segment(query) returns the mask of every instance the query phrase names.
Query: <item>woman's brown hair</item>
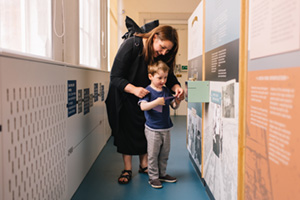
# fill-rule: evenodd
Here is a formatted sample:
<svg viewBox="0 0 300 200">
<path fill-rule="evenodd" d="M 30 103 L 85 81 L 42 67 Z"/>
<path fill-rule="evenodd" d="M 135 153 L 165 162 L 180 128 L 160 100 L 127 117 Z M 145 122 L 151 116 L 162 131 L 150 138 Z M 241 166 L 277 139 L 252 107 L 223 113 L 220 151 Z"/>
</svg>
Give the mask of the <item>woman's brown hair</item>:
<svg viewBox="0 0 300 200">
<path fill-rule="evenodd" d="M 175 66 L 175 58 L 178 51 L 178 35 L 176 29 L 170 26 L 166 25 L 162 25 L 155 28 L 151 31 L 147 33 L 138 33 L 134 35 L 136 35 L 143 38 L 147 38 L 145 47 L 147 47 L 143 49 L 143 54 L 145 58 L 145 61 L 150 65 L 154 64 L 157 60 L 162 60 L 166 63 L 167 63 L 170 68 L 172 72 Z M 153 43 L 153 39 L 156 34 L 161 41 L 167 40 L 173 43 L 173 47 L 167 54 L 158 56 L 156 59 L 154 56 Z"/>
</svg>

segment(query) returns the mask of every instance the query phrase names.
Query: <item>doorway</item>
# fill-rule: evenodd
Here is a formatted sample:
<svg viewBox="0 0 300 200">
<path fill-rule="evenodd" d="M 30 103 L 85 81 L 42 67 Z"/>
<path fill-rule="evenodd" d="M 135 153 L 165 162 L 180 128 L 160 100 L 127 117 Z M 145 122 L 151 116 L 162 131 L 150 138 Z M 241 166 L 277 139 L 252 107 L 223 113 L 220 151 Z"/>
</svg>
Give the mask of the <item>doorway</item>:
<svg viewBox="0 0 300 200">
<path fill-rule="evenodd" d="M 159 24 L 162 25 L 170 25 L 176 29 L 178 34 L 179 40 L 179 47 L 178 52 L 176 58 L 176 65 L 175 74 L 183 89 L 184 89 L 185 85 L 185 83 L 188 79 L 188 73 L 186 66 L 188 67 L 187 51 L 188 49 L 188 19 L 190 15 L 191 14 L 179 13 L 140 13 L 139 18 L 140 19 L 140 23 L 138 24 L 144 24 L 154 20 L 159 19 Z M 171 109 L 170 112 L 171 115 L 187 115 L 187 103 L 184 99 L 184 101 L 182 101 L 178 109 L 176 110 Z"/>
</svg>

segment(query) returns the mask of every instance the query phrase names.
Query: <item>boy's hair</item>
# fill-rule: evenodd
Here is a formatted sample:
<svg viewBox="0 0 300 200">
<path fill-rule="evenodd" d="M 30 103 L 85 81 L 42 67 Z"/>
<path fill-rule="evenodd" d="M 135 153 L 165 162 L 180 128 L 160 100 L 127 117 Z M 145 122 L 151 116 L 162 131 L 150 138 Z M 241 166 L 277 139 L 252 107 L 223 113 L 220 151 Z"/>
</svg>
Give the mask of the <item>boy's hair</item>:
<svg viewBox="0 0 300 200">
<path fill-rule="evenodd" d="M 160 60 L 156 62 L 152 65 L 148 65 L 148 74 L 152 74 L 150 75 L 155 76 L 153 75 L 159 71 L 157 70 L 162 70 L 164 72 L 169 72 L 169 68 L 167 64 L 164 62 Z"/>
</svg>

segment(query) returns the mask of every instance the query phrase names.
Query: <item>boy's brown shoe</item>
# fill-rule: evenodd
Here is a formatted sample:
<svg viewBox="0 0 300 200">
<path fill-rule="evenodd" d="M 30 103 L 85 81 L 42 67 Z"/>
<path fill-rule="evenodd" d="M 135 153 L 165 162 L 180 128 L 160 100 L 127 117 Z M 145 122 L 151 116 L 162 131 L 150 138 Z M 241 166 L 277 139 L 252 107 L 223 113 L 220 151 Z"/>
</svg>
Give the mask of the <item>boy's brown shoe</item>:
<svg viewBox="0 0 300 200">
<path fill-rule="evenodd" d="M 165 182 L 173 183 L 177 181 L 177 179 L 176 178 L 169 175 L 165 175 L 167 176 L 159 177 L 159 179 L 160 181 Z"/>
</svg>

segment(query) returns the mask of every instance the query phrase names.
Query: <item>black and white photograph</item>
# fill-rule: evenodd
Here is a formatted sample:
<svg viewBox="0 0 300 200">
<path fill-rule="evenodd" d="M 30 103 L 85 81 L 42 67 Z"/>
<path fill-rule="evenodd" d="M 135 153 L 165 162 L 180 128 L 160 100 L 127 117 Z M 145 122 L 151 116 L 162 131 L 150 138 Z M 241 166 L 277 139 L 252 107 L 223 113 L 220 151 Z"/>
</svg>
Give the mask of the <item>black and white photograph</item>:
<svg viewBox="0 0 300 200">
<path fill-rule="evenodd" d="M 235 84 L 234 79 L 233 81 L 229 81 L 231 82 L 227 85 L 222 87 L 222 109 L 223 117 L 226 118 L 234 118 L 235 116 L 235 110 L 234 93 L 234 89 L 235 91 L 234 84 Z"/>
<path fill-rule="evenodd" d="M 198 115 L 197 114 L 196 108 L 192 107 L 190 108 L 188 108 L 188 150 L 190 154 L 200 171 L 201 171 L 202 148 L 202 133 L 201 135 L 202 129 L 202 118 Z"/>
</svg>

